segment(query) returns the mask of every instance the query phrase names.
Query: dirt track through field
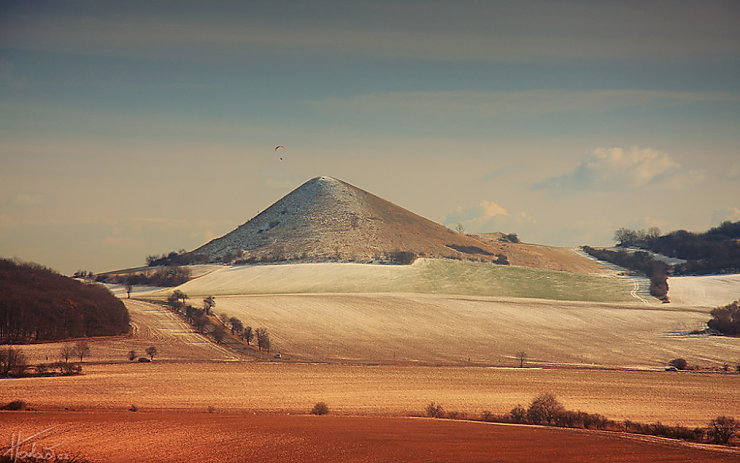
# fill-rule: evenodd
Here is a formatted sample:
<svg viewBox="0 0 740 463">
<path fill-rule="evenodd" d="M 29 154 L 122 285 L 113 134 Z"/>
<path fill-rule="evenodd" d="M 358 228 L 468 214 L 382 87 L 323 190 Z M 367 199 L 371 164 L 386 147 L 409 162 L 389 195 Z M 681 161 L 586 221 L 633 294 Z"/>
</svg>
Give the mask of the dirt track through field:
<svg viewBox="0 0 740 463">
<path fill-rule="evenodd" d="M 363 417 L 258 415 L 156 412 L 118 412 L 92 413 L 84 412 L 0 413 L 0 439 L 9 441 L 13 432 L 28 436 L 49 429 L 36 440 L 38 447 L 60 445 L 55 451 L 75 453 L 97 462 L 157 462 L 162 463 L 188 461 L 228 463 L 249 461 L 288 462 L 369 462 L 373 461 L 438 462 L 573 462 L 627 463 L 631 462 L 670 463 L 683 461 L 720 463 L 738 461 L 740 454 L 694 448 L 680 443 L 654 439 L 637 439 L 611 434 L 560 429 L 427 419 Z"/>
</svg>

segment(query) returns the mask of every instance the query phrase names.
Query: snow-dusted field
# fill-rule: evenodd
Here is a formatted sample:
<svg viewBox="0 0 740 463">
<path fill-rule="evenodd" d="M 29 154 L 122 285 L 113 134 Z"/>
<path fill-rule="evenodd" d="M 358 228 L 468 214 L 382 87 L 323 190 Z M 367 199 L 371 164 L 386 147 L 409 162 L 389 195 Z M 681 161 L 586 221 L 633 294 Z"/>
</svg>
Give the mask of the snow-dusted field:
<svg viewBox="0 0 740 463">
<path fill-rule="evenodd" d="M 619 276 L 615 274 L 588 275 L 485 264 L 420 259 L 410 266 L 329 263 L 220 267 L 179 287 L 197 306 L 205 295 L 216 296 L 215 312 L 238 317 L 247 325 L 268 328 L 275 349 L 286 356 L 301 360 L 341 362 L 408 362 L 454 364 L 514 365 L 517 351 L 526 351 L 529 359 L 544 364 L 660 368 L 673 358 L 684 357 L 693 365 L 708 366 L 734 365 L 740 357 L 740 341 L 734 338 L 689 334 L 706 326 L 712 308 L 739 298 L 740 275 L 673 278 L 669 279 L 671 304 L 662 304 L 647 294 L 647 279 Z M 172 292 L 172 287 L 152 293 L 161 298 Z"/>
<path fill-rule="evenodd" d="M 729 275 L 688 276 L 668 278 L 669 290 L 669 298 L 674 305 L 688 305 L 702 307 L 713 307 L 722 306 L 740 299 L 740 274 L 733 274 Z"/>
<path fill-rule="evenodd" d="M 176 288 L 193 297 L 228 295 L 313 293 L 400 293 L 463 294 L 481 296 L 512 297 L 610 302 L 617 301 L 628 302 L 638 300 L 629 293 L 633 290 L 633 283 L 612 273 L 586 274 L 512 266 L 502 266 L 485 263 L 438 259 L 419 259 L 412 265 L 389 265 L 346 263 L 315 263 L 221 267 L 199 278 L 190 281 Z M 163 297 L 172 292 L 173 288 L 151 292 L 153 296 Z"/>
<path fill-rule="evenodd" d="M 410 362 L 452 364 L 518 365 L 515 354 L 524 350 L 530 360 L 545 364 L 647 368 L 662 368 L 673 358 L 684 357 L 693 365 L 714 366 L 735 362 L 740 358 L 740 339 L 688 334 L 692 330 L 701 329 L 709 318 L 709 309 L 630 303 L 617 304 L 423 294 L 297 294 L 289 295 L 217 296 L 215 312 L 238 317 L 247 325 L 268 328 L 275 349 L 286 356 L 304 360 L 354 362 Z"/>
</svg>

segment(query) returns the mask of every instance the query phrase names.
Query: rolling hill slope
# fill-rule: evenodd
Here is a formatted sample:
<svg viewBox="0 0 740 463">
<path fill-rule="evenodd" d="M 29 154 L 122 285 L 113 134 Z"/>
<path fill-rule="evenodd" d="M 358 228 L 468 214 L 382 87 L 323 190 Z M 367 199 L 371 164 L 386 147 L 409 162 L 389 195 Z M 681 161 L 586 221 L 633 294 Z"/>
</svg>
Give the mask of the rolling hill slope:
<svg viewBox="0 0 740 463">
<path fill-rule="evenodd" d="M 398 261 L 398 253 L 403 252 L 416 257 L 457 259 L 499 263 L 503 254 L 510 264 L 584 273 L 604 271 L 599 265 L 567 249 L 532 245 L 505 243 L 482 236 L 461 234 L 343 181 L 328 177 L 318 177 L 308 181 L 233 231 L 194 250 L 190 254 L 209 261 L 240 262 L 391 262 Z"/>
<path fill-rule="evenodd" d="M 613 274 L 583 274 L 523 267 L 492 265 L 487 263 L 440 259 L 419 259 L 411 265 L 387 265 L 348 263 L 312 263 L 268 265 L 224 266 L 177 287 L 190 296 L 260 294 L 319 293 L 412 293 L 468 295 L 604 302 L 631 302 L 636 300 L 629 294 L 633 284 Z M 162 296 L 171 293 L 172 289 L 164 289 L 150 294 Z"/>
</svg>

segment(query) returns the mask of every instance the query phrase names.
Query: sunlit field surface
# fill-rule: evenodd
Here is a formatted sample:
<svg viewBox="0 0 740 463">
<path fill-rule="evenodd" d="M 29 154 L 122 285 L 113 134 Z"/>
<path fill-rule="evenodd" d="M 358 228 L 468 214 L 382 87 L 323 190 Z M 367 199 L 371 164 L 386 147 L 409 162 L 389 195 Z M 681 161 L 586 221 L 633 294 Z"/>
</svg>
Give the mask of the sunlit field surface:
<svg viewBox="0 0 740 463">
<path fill-rule="evenodd" d="M 95 462 L 158 462 L 163 463 L 189 461 L 225 463 L 251 461 L 307 462 L 388 461 L 420 462 L 427 461 L 490 462 L 518 463 L 522 461 L 544 463 L 558 462 L 579 463 L 672 462 L 721 463 L 737 461 L 738 454 L 703 448 L 666 440 L 636 436 L 625 436 L 587 431 L 431 419 L 345 416 L 256 415 L 241 413 L 227 413 L 216 410 L 213 414 L 193 412 L 94 412 L 0 413 L 0 437 L 19 432 L 25 437 L 46 430 L 36 441 L 37 447 L 54 446 L 57 454 L 64 452 L 81 455 Z"/>
</svg>

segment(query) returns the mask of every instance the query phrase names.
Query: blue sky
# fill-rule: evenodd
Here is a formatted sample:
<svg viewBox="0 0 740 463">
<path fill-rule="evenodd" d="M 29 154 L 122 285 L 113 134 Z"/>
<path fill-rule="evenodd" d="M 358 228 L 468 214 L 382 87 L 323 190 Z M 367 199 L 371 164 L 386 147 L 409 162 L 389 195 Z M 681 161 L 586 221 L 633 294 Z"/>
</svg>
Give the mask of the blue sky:
<svg viewBox="0 0 740 463">
<path fill-rule="evenodd" d="M 578 1 L 446 2 L 201 2 L 1 1 L 0 6 L 0 255 L 35 261 L 69 273 L 81 268 L 97 271 L 140 265 L 148 254 L 194 248 L 233 229 L 309 178 L 325 174 L 347 181 L 449 227 L 461 222 L 468 232 L 514 231 L 525 241 L 565 246 L 610 244 L 613 231 L 619 227 L 703 230 L 724 220 L 740 220 L 740 6 L 735 2 L 582 2 Z M 282 162 L 271 151 L 278 144 L 288 147 Z"/>
</svg>

